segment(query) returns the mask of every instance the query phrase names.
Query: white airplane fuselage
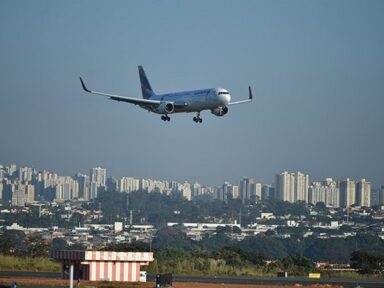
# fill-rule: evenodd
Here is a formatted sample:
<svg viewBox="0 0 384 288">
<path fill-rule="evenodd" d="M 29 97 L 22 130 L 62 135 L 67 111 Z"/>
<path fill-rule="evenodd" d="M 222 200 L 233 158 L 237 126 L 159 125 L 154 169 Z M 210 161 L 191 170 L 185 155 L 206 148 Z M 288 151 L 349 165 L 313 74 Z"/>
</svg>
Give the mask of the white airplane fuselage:
<svg viewBox="0 0 384 288">
<path fill-rule="evenodd" d="M 156 95 L 151 97 L 151 99 L 161 101 L 165 105 L 168 103 L 185 103 L 185 106 L 175 106 L 169 114 L 173 113 L 186 112 L 199 112 L 205 110 L 210 110 L 221 107 L 225 107 L 230 103 L 231 97 L 228 91 L 224 89 L 220 88 L 208 88 L 210 89 L 205 89 L 164 94 Z M 164 109 L 163 105 L 157 106 L 141 106 L 142 108 L 155 113 L 160 114 L 164 114 Z"/>
</svg>

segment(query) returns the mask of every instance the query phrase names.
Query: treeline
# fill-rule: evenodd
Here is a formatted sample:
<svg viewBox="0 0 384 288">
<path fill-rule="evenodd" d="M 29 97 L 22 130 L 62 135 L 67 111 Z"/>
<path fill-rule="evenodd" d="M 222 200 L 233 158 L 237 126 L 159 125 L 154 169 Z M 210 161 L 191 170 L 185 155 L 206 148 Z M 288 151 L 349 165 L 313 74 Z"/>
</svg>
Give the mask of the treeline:
<svg viewBox="0 0 384 288">
<path fill-rule="evenodd" d="M 284 270 L 296 275 L 303 275 L 315 269 L 314 264 L 315 261 L 344 264 L 352 264 L 363 273 L 380 275 L 383 271 L 384 265 L 384 241 L 377 237 L 365 234 L 358 234 L 357 236 L 344 239 L 321 239 L 313 237 L 302 239 L 296 238 L 280 239 L 266 236 L 258 237 L 249 237 L 242 241 L 231 240 L 224 232 L 219 232 L 211 237 L 206 237 L 199 241 L 191 241 L 182 230 L 174 227 L 166 227 L 159 230 L 153 239 L 152 243 L 112 244 L 105 250 L 122 251 L 154 251 L 156 261 L 150 266 L 150 271 L 182 273 L 209 273 L 243 275 L 263 275 L 274 274 L 278 271 Z M 373 268 L 371 263 L 382 263 L 377 265 L 382 268 Z M 371 268 L 364 268 L 366 266 Z"/>
<path fill-rule="evenodd" d="M 56 238 L 51 241 L 47 239 L 43 239 L 41 235 L 35 234 L 30 234 L 27 236 L 23 231 L 13 230 L 4 230 L 0 236 L 0 254 L 7 256 L 25 257 L 36 258 L 48 258 L 50 250 L 62 250 L 66 249 L 71 250 L 85 250 L 85 247 L 76 244 L 74 245 L 69 245 L 64 239 L 60 238 Z"/>
<path fill-rule="evenodd" d="M 206 236 L 200 241 L 194 241 L 188 238 L 185 233 L 181 229 L 174 227 L 165 227 L 158 230 L 153 240 L 152 247 L 155 249 L 163 249 L 170 246 L 180 247 L 190 252 L 195 246 L 208 251 L 212 251 L 226 247 L 236 247 L 248 253 L 257 253 L 262 254 L 271 259 L 282 259 L 291 255 L 302 255 L 314 261 L 324 261 L 332 263 L 349 263 L 351 253 L 358 250 L 370 252 L 384 252 L 384 241 L 378 237 L 370 234 L 358 233 L 356 236 L 344 238 L 337 238 L 323 239 L 312 236 L 304 238 L 302 237 L 291 237 L 284 239 L 264 235 L 258 236 L 248 237 L 241 241 L 233 240 L 229 237 L 227 232 L 217 228 L 216 234 L 210 237 Z"/>
</svg>

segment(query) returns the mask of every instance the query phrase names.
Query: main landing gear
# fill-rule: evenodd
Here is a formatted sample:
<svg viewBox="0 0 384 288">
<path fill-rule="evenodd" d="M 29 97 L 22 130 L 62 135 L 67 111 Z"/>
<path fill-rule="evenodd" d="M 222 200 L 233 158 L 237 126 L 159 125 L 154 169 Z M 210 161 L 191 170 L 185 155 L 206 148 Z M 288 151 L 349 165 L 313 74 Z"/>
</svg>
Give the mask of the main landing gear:
<svg viewBox="0 0 384 288">
<path fill-rule="evenodd" d="M 197 112 L 197 116 L 195 117 L 193 117 L 193 121 L 197 123 L 202 123 L 203 119 L 202 121 L 202 118 L 200 118 L 200 112 Z"/>
<path fill-rule="evenodd" d="M 162 115 L 161 118 L 163 121 L 170 121 L 170 117 L 166 115 Z"/>
</svg>

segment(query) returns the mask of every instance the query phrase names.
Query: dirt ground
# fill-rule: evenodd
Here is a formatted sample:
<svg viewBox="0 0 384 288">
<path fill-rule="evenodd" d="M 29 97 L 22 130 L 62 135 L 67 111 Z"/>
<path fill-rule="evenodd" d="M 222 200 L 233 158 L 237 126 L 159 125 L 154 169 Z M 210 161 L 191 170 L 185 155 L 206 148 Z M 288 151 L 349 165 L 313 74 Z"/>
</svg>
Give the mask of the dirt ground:
<svg viewBox="0 0 384 288">
<path fill-rule="evenodd" d="M 193 287 L 206 288 L 297 288 L 303 286 L 299 284 L 293 285 L 265 285 L 233 284 L 207 283 L 173 283 L 172 287 L 177 288 L 189 288 Z M 7 278 L 0 278 L 0 283 L 9 285 L 13 280 L 17 280 L 18 287 L 27 287 L 30 285 L 34 287 L 45 287 L 43 286 L 52 287 L 68 287 L 68 280 L 42 279 L 31 279 L 19 278 L 15 279 Z M 154 288 L 155 286 L 154 282 L 141 283 L 137 283 L 131 284 L 114 282 L 102 283 L 98 283 L 87 281 L 81 281 L 79 288 L 95 287 L 104 288 L 115 287 L 128 288 L 132 287 L 139 288 Z M 304 286 L 302 287 L 309 288 L 342 288 L 342 286 L 322 285 L 317 284 L 315 285 Z M 74 287 L 78 287 L 76 281 L 74 281 Z"/>
</svg>

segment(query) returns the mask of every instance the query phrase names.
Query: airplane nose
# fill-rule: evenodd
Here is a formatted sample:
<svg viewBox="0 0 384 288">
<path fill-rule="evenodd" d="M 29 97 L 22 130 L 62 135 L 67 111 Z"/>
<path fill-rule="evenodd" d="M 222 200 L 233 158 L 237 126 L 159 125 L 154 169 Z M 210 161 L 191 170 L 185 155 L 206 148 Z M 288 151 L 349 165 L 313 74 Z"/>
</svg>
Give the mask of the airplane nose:
<svg viewBox="0 0 384 288">
<path fill-rule="evenodd" d="M 225 95 L 226 97 L 226 102 L 227 104 L 230 103 L 231 98 L 230 94 Z"/>
</svg>

